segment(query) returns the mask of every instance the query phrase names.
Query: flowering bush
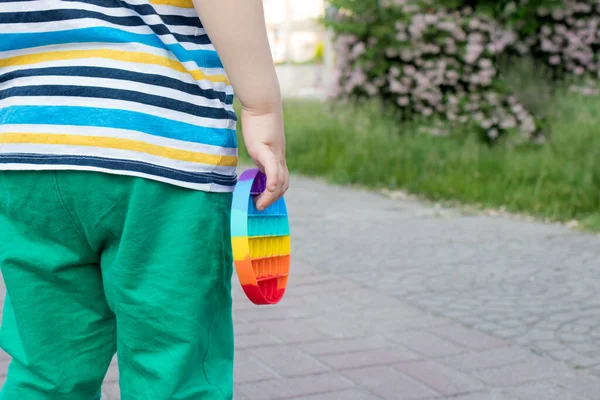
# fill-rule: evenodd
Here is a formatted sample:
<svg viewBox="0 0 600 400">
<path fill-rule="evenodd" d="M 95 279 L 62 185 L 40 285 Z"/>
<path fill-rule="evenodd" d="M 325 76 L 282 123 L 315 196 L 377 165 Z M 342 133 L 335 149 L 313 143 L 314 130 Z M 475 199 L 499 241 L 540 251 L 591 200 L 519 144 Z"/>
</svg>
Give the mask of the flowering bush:
<svg viewBox="0 0 600 400">
<path fill-rule="evenodd" d="M 427 116 L 439 116 L 452 122 L 476 124 L 487 140 L 493 141 L 510 132 L 520 132 L 524 138 L 531 139 L 539 134 L 539 124 L 535 117 L 521 105 L 499 78 L 495 60 L 517 41 L 517 35 L 510 30 L 505 29 L 488 16 L 473 14 L 471 8 L 431 10 L 433 1 L 410 2 L 403 0 L 371 2 L 372 8 L 364 7 L 369 1 L 361 2 L 360 14 L 342 7 L 336 21 L 330 23 L 339 33 L 337 44 L 337 56 L 338 86 L 335 95 L 347 97 L 381 97 L 395 104 L 406 119 L 415 114 Z"/>
<path fill-rule="evenodd" d="M 600 0 L 565 0 L 563 6 L 552 8 L 541 7 L 536 11 L 540 25 L 538 36 L 533 51 L 537 54 L 560 73 L 570 73 L 580 76 L 588 73 L 600 78 Z"/>
<path fill-rule="evenodd" d="M 600 93 L 597 82 L 600 77 L 600 0 L 505 0 L 496 2 L 496 6 L 492 8 L 486 5 L 487 1 L 474 1 L 478 11 L 481 7 L 492 11 L 492 15 L 502 24 L 513 29 L 519 38 L 511 50 L 519 55 L 530 55 L 550 68 L 556 80 L 571 76 L 592 78 L 585 81 L 583 87 L 574 86 L 570 88 L 587 95 Z"/>
<path fill-rule="evenodd" d="M 333 95 L 349 98 L 379 97 L 396 106 L 404 118 L 409 118 L 415 114 L 440 117 L 453 123 L 473 123 L 488 141 L 492 142 L 508 134 L 514 139 L 541 140 L 543 120 L 529 111 L 517 98 L 498 72 L 498 57 L 509 54 L 534 55 L 552 67 L 557 76 L 566 73 L 578 75 L 597 74 L 600 69 L 600 0 L 517 0 L 513 1 L 403 0 L 333 0 L 329 3 L 339 10 L 329 24 L 337 34 L 337 84 Z"/>
</svg>

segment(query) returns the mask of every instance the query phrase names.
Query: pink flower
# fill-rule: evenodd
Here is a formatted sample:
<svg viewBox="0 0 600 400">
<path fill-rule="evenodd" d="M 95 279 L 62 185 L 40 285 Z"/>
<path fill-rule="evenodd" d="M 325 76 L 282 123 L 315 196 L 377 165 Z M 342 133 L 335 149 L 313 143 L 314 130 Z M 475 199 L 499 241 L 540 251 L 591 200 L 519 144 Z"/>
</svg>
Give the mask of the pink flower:
<svg viewBox="0 0 600 400">
<path fill-rule="evenodd" d="M 492 138 L 490 139 L 495 139 L 499 136 L 499 132 L 498 129 L 495 128 L 488 131 L 488 137 Z"/>
<path fill-rule="evenodd" d="M 460 27 L 456 27 L 456 29 L 452 32 L 453 36 L 457 41 L 461 42 L 466 40 L 467 36 L 464 30 L 463 31 Z"/>
<path fill-rule="evenodd" d="M 416 74 L 417 72 L 416 68 L 414 66 L 410 65 L 405 65 L 403 69 L 405 74 L 409 76 L 412 76 Z"/>
<path fill-rule="evenodd" d="M 515 114 L 519 115 L 524 109 L 522 105 L 517 103 L 512 106 L 511 107 L 512 112 Z"/>
<path fill-rule="evenodd" d="M 541 28 L 541 34 L 545 36 L 550 36 L 552 34 L 552 30 L 549 26 L 545 25 Z"/>
<path fill-rule="evenodd" d="M 485 129 L 490 129 L 493 125 L 493 121 L 488 119 L 484 119 L 481 123 L 481 126 Z"/>
<path fill-rule="evenodd" d="M 405 96 L 402 96 L 397 99 L 397 104 L 401 106 L 402 107 L 408 106 L 410 102 L 409 98 Z"/>
<path fill-rule="evenodd" d="M 585 96 L 594 96 L 600 94 L 600 90 L 589 87 L 582 87 L 584 88 L 580 88 L 579 93 L 580 93 Z"/>
<path fill-rule="evenodd" d="M 378 87 L 382 87 L 384 86 L 386 82 L 385 78 L 381 77 L 377 77 L 373 82 L 374 85 Z"/>
<path fill-rule="evenodd" d="M 501 128 L 506 129 L 511 129 L 516 127 L 517 123 L 516 119 L 514 117 L 510 116 L 503 120 L 501 124 L 500 123 Z"/>
<path fill-rule="evenodd" d="M 474 32 L 470 34 L 469 34 L 467 38 L 467 40 L 471 43 L 476 44 L 480 44 L 484 42 L 485 41 L 485 37 L 480 33 L 478 32 Z"/>
<path fill-rule="evenodd" d="M 412 4 L 408 4 L 404 6 L 404 11 L 408 14 L 410 14 L 415 13 L 420 11 L 420 7 L 418 5 Z"/>
<path fill-rule="evenodd" d="M 423 52 L 427 54 L 439 54 L 440 52 L 440 47 L 436 45 L 432 44 L 427 44 L 423 46 Z"/>
<path fill-rule="evenodd" d="M 556 55 L 549 57 L 549 63 L 552 65 L 559 65 L 561 61 L 561 60 L 560 56 Z"/>
<path fill-rule="evenodd" d="M 396 39 L 397 41 L 402 42 L 408 41 L 409 39 L 408 35 L 404 32 L 402 31 L 398 33 L 397 32 Z"/>
<path fill-rule="evenodd" d="M 528 116 L 522 123 L 521 127 L 525 133 L 531 133 L 535 131 L 536 129 L 536 127 L 535 122 L 531 116 Z"/>
<path fill-rule="evenodd" d="M 438 16 L 434 14 L 426 14 L 424 20 L 425 23 L 429 25 L 432 25 L 438 22 Z"/>
<path fill-rule="evenodd" d="M 400 53 L 400 57 L 404 62 L 408 62 L 412 60 L 413 56 L 413 54 L 410 50 L 406 49 L 402 49 Z"/>
<path fill-rule="evenodd" d="M 561 34 L 566 34 L 567 30 L 566 26 L 562 24 L 556 24 L 554 28 L 556 32 L 556 33 Z"/>
<path fill-rule="evenodd" d="M 373 84 L 366 84 L 364 87 L 367 92 L 370 96 L 374 96 L 376 95 L 378 91 L 376 86 Z"/>
<path fill-rule="evenodd" d="M 466 50 L 465 61 L 469 64 L 473 64 L 480 56 L 483 52 L 484 51 L 484 47 L 478 44 L 468 44 Z"/>
<path fill-rule="evenodd" d="M 443 21 L 439 23 L 438 22 L 437 28 L 444 31 L 451 32 L 455 29 L 456 29 L 456 25 L 454 22 L 450 21 Z"/>
<path fill-rule="evenodd" d="M 481 59 L 479 62 L 479 64 L 480 68 L 485 69 L 491 68 L 493 65 L 492 61 L 489 59 Z"/>
<path fill-rule="evenodd" d="M 481 25 L 479 20 L 474 18 L 475 19 L 471 19 L 469 23 L 469 28 L 473 30 L 476 30 L 480 28 L 480 24 Z"/>
<path fill-rule="evenodd" d="M 346 83 L 345 88 L 346 93 L 351 93 L 355 88 L 364 85 L 367 79 L 363 71 L 358 68 L 354 68 L 352 71 L 348 80 Z"/>
<path fill-rule="evenodd" d="M 387 48 L 385 51 L 387 57 L 390 58 L 394 58 L 398 57 L 399 53 L 397 49 L 391 48 Z"/>
<path fill-rule="evenodd" d="M 554 9 L 551 14 L 553 19 L 558 21 L 564 19 L 565 15 L 565 14 L 562 10 L 558 9 Z"/>
<path fill-rule="evenodd" d="M 558 48 L 553 42 L 547 39 L 542 39 L 541 42 L 541 47 L 543 51 L 548 52 L 558 52 L 559 49 Z"/>
<path fill-rule="evenodd" d="M 353 60 L 359 57 L 363 54 L 365 53 L 366 49 L 364 42 L 359 42 L 353 46 L 350 56 Z"/>
<path fill-rule="evenodd" d="M 406 93 L 408 92 L 408 88 L 407 88 L 400 82 L 394 79 L 392 79 L 391 81 L 390 79 L 390 84 L 389 88 L 392 93 Z"/>
</svg>

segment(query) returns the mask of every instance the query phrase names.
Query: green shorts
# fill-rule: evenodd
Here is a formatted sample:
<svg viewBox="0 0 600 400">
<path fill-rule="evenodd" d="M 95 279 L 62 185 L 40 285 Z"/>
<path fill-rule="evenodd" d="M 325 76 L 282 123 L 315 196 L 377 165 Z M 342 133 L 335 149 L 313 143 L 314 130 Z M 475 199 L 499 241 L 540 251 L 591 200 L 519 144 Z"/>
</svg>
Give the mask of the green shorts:
<svg viewBox="0 0 600 400">
<path fill-rule="evenodd" d="M 0 266 L 7 290 L 0 335 L 0 346 L 13 357 L 0 400 L 93 400 L 98 398 L 102 382 L 114 353 L 118 354 L 122 400 L 220 400 L 233 398 L 233 334 L 231 290 L 232 262 L 229 225 L 232 194 L 194 191 L 145 179 L 91 172 L 60 171 L 0 172 Z"/>
</svg>

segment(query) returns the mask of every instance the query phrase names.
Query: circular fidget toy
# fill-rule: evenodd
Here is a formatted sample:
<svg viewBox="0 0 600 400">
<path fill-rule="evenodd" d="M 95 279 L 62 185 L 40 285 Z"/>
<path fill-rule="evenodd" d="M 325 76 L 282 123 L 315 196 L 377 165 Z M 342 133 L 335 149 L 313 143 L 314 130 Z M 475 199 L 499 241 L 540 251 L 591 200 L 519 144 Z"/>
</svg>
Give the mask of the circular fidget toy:
<svg viewBox="0 0 600 400">
<path fill-rule="evenodd" d="M 290 231 L 286 204 L 283 197 L 263 211 L 257 210 L 253 199 L 266 190 L 266 176 L 257 169 L 248 169 L 240 177 L 233 196 L 231 226 L 233 254 L 237 274 L 243 289 L 248 298 L 255 304 L 259 305 L 276 304 L 282 299 L 287 285 L 290 266 L 290 254 L 291 250 Z"/>
</svg>

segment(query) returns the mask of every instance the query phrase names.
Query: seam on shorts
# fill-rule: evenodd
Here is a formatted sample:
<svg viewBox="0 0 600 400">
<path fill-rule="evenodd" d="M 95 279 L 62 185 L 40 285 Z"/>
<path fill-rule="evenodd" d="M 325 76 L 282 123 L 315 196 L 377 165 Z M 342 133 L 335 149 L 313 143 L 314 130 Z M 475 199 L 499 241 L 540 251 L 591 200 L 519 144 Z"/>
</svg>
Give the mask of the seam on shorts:
<svg viewBox="0 0 600 400">
<path fill-rule="evenodd" d="M 206 350 L 203 356 L 202 364 L 202 368 L 204 376 L 208 384 L 218 389 L 223 399 L 224 400 L 228 400 L 222 390 L 220 386 L 213 384 L 209 379 L 206 372 L 205 363 L 209 353 L 211 337 L 211 331 L 215 316 L 220 306 L 221 305 L 217 303 L 213 312 L 210 323 L 208 328 L 207 341 L 207 345 Z M 225 262 L 227 258 L 225 252 L 225 247 L 223 243 L 224 237 L 224 229 L 222 224 L 220 224 L 220 228 L 221 238 L 219 242 L 220 244 L 221 262 Z M 215 195 L 218 195 L 217 206 L 218 214 L 220 219 L 223 219 L 223 197 L 220 193 Z M 223 221 L 226 223 L 228 221 Z M 219 277 L 220 280 L 222 277 Z"/>
<path fill-rule="evenodd" d="M 229 202 L 225 202 L 224 198 L 230 195 L 225 193 L 219 193 L 218 207 L 219 211 L 219 216 L 222 220 L 223 224 L 220 225 L 220 235 L 223 239 L 220 241 L 221 263 L 228 264 L 226 267 L 224 281 L 227 285 L 229 291 L 231 288 L 231 281 L 233 274 L 233 262 L 231 259 L 231 234 L 230 229 L 231 217 L 230 210 L 226 208 L 231 207 Z M 229 242 L 227 245 L 225 241 Z"/>
<path fill-rule="evenodd" d="M 0 187 L 4 190 L 1 192 L 5 194 L 4 200 L 5 198 L 6 200 L 6 206 L 8 206 L 9 201 L 10 203 L 10 197 L 9 199 L 10 192 L 6 183 L 4 171 L 0 171 Z M 2 209 L 3 197 L 0 197 L 0 210 Z"/>
<path fill-rule="evenodd" d="M 71 212 L 69 210 L 62 194 L 58 180 L 58 175 L 56 171 L 54 171 L 54 176 L 55 186 L 59 199 L 64 210 L 69 217 L 70 220 L 76 230 L 82 239 L 86 244 L 90 250 L 94 253 L 95 251 L 85 236 L 83 232 L 80 228 Z"/>
<path fill-rule="evenodd" d="M 120 240 L 120 237 L 115 233 L 106 227 L 104 223 L 108 217 L 112 215 L 114 211 L 120 204 L 116 201 L 94 224 L 93 227 L 110 236 L 114 239 Z"/>
</svg>

